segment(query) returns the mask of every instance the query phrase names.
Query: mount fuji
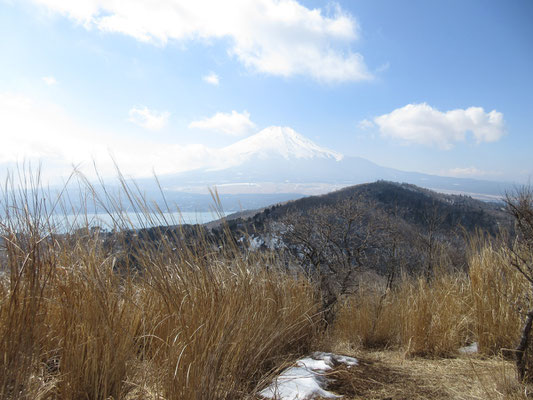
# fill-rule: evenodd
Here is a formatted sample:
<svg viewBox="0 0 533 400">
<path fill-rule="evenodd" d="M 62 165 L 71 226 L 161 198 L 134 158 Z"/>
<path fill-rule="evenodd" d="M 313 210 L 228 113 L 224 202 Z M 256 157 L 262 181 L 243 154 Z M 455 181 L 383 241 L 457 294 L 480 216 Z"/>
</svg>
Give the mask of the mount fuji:
<svg viewBox="0 0 533 400">
<path fill-rule="evenodd" d="M 251 159 L 266 160 L 280 157 L 286 160 L 295 160 L 324 159 L 337 161 L 341 161 L 344 156 L 339 153 L 320 147 L 310 140 L 299 134 L 289 127 L 278 127 L 274 126 L 265 129 L 254 135 L 231 145 L 221 149 L 221 154 L 229 159 L 234 158 L 241 161 L 237 164 L 240 164 Z"/>
<path fill-rule="evenodd" d="M 284 195 L 285 197 L 320 194 L 351 185 L 382 180 L 410 183 L 423 187 L 444 192 L 469 194 L 479 198 L 496 199 L 512 186 L 507 183 L 470 179 L 447 177 L 404 171 L 380 166 L 363 158 L 346 156 L 334 151 L 321 147 L 292 129 L 287 127 L 271 126 L 254 135 L 219 149 L 209 149 L 211 158 L 205 167 L 185 172 L 160 176 L 159 180 L 166 194 L 206 194 L 210 188 L 216 187 L 219 194 L 232 195 Z"/>
</svg>

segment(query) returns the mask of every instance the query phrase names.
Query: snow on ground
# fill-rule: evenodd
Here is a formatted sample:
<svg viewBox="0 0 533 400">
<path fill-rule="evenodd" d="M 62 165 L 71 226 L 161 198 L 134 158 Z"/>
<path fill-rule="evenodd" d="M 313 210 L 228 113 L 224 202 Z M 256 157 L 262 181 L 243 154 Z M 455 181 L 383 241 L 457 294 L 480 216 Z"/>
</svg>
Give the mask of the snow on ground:
<svg viewBox="0 0 533 400">
<path fill-rule="evenodd" d="M 259 393 L 262 397 L 269 399 L 284 400 L 309 400 L 317 397 L 330 398 L 339 398 L 341 397 L 325 389 L 328 381 L 327 376 L 327 372 L 342 364 L 350 367 L 358 365 L 357 359 L 350 357 L 321 352 L 315 352 L 309 357 L 303 358 L 297 361 L 295 365 L 284 370 L 271 384 L 271 385 Z"/>
<path fill-rule="evenodd" d="M 459 353 L 466 354 L 470 354 L 479 352 L 478 351 L 478 344 L 479 343 L 475 342 L 471 344 L 470 345 L 459 348 Z"/>
</svg>

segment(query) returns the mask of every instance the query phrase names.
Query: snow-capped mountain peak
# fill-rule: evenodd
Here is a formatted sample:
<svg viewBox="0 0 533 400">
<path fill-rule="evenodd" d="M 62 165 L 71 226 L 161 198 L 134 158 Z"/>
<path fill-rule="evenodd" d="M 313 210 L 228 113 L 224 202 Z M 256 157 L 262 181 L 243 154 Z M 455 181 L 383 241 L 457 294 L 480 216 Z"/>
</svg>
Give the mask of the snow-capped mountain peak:
<svg viewBox="0 0 533 400">
<path fill-rule="evenodd" d="M 339 161 L 343 158 L 342 154 L 323 148 L 296 132 L 292 128 L 286 127 L 272 126 L 262 130 L 258 133 L 222 149 L 223 153 L 228 156 L 239 162 L 247 161 L 253 157 L 257 157 L 260 159 L 266 159 L 271 157 L 280 156 L 286 159 L 306 159 L 319 158 L 332 159 Z"/>
</svg>

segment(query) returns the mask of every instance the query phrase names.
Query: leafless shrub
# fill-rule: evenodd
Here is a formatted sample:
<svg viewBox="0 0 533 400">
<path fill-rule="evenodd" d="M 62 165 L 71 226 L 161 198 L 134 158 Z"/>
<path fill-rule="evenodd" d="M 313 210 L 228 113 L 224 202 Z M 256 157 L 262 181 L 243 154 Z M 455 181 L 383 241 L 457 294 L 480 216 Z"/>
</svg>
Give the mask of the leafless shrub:
<svg viewBox="0 0 533 400">
<path fill-rule="evenodd" d="M 513 216 L 515 221 L 516 237 L 509 247 L 508 257 L 509 263 L 530 283 L 530 295 L 533 295 L 533 188 L 530 186 L 524 186 L 516 189 L 514 193 L 508 193 L 505 198 L 506 210 Z M 518 373 L 521 380 L 533 381 L 533 344 L 531 338 L 531 330 L 533 322 L 533 308 L 528 308 L 519 343 L 516 350 L 516 360 Z"/>
</svg>

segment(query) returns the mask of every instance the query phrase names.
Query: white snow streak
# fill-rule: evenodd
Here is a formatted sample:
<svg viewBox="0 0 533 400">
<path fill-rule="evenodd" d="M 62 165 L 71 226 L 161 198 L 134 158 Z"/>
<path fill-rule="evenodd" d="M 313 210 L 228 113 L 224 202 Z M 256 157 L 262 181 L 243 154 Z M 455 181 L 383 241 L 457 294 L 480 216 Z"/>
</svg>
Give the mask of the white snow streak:
<svg viewBox="0 0 533 400">
<path fill-rule="evenodd" d="M 340 398 L 341 396 L 335 394 L 325 389 L 327 382 L 327 372 L 337 365 L 344 364 L 349 367 L 358 365 L 357 359 L 351 357 L 335 355 L 330 353 L 316 352 L 309 357 L 298 360 L 295 365 L 284 370 L 271 384 L 271 385 L 259 393 L 264 398 L 280 400 L 299 400 L 312 399 L 317 397 L 330 398 Z"/>
<path fill-rule="evenodd" d="M 464 354 L 470 354 L 477 353 L 478 351 L 478 343 L 476 342 L 471 343 L 473 344 L 459 348 L 459 353 Z"/>
</svg>

